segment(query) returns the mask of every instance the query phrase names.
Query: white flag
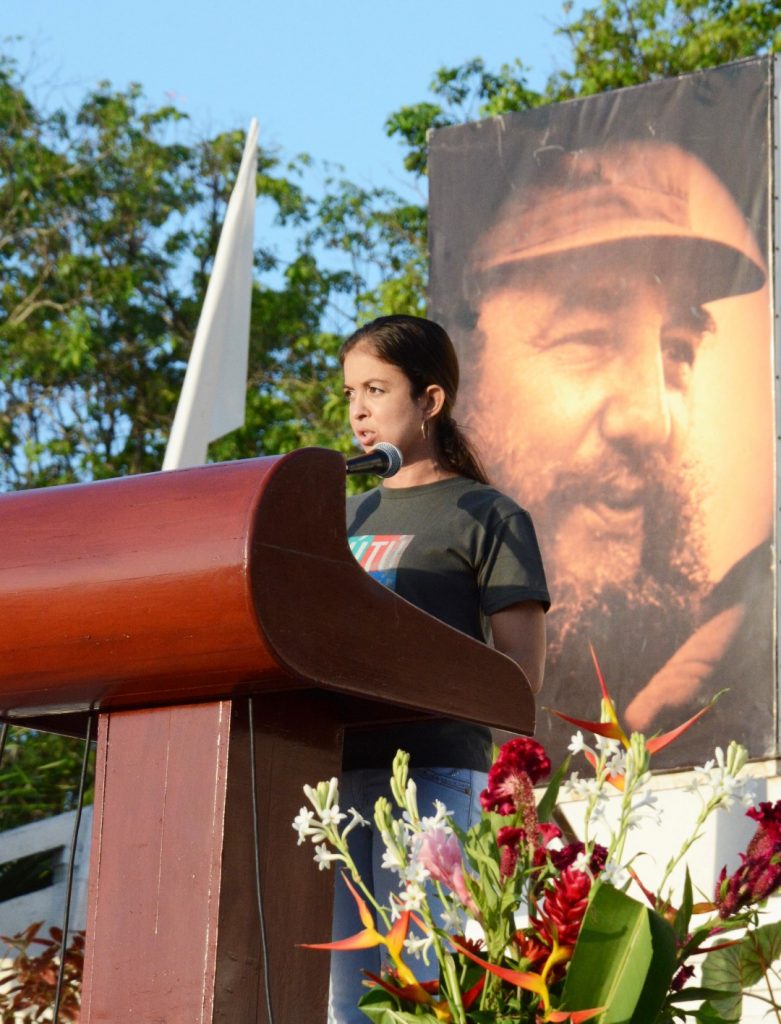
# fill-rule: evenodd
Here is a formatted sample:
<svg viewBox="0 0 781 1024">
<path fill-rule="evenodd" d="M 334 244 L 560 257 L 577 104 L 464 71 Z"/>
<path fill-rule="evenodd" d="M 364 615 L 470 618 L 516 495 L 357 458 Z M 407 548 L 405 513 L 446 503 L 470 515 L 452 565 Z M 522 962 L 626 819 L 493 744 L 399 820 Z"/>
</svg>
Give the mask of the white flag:
<svg viewBox="0 0 781 1024">
<path fill-rule="evenodd" d="M 237 179 L 231 195 L 180 396 L 163 464 L 165 470 L 205 464 L 208 443 L 244 424 L 248 361 L 250 310 L 251 305 L 258 132 L 257 120 L 253 119 L 250 125 Z"/>
</svg>

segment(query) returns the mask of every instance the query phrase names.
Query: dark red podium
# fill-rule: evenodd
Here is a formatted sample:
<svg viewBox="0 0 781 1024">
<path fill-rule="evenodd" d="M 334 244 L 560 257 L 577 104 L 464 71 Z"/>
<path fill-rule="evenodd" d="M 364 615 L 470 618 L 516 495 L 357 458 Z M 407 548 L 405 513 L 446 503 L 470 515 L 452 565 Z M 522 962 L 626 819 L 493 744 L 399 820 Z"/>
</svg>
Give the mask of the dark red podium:
<svg viewBox="0 0 781 1024">
<path fill-rule="evenodd" d="M 332 879 L 315 869 L 310 847 L 297 847 L 291 820 L 303 802 L 302 786 L 339 773 L 343 729 L 365 722 L 403 723 L 424 714 L 462 718 L 517 732 L 534 731 L 534 703 L 527 681 L 514 662 L 438 622 L 373 581 L 351 557 L 344 530 L 344 462 L 338 454 L 310 448 L 284 456 L 0 496 L 0 718 L 65 732 L 80 733 L 89 713 L 99 718 L 96 800 L 82 1022 L 194 1024 L 215 1021 L 245 1024 L 268 1021 L 264 992 L 268 980 L 274 1024 L 325 1022 L 328 958 L 295 948 L 295 943 L 328 937 Z M 263 962 L 255 897 L 248 696 L 252 696 L 263 898 L 268 940 L 268 965 Z"/>
</svg>

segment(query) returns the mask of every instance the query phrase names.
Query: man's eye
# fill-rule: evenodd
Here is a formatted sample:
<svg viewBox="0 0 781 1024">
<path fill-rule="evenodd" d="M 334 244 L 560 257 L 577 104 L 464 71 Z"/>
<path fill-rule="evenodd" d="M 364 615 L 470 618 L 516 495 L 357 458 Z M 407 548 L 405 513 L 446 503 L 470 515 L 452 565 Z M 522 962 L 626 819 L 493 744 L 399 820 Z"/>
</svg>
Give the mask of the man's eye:
<svg viewBox="0 0 781 1024">
<path fill-rule="evenodd" d="M 674 336 L 665 338 L 663 344 L 663 350 L 666 382 L 669 387 L 681 390 L 686 390 L 690 387 L 693 368 L 696 356 L 696 346 L 693 340 L 685 336 Z"/>
<path fill-rule="evenodd" d="M 379 387 L 375 386 L 369 386 L 368 390 L 369 394 L 374 395 L 383 394 L 383 389 Z"/>
<path fill-rule="evenodd" d="M 602 347 L 608 343 L 609 337 L 606 331 L 594 329 L 590 330 L 573 332 L 558 340 L 560 344 L 570 344 L 581 345 L 591 347 Z"/>
<path fill-rule="evenodd" d="M 605 351 L 613 344 L 610 332 L 602 329 L 578 330 L 553 336 L 543 347 L 548 350 L 556 353 L 559 358 L 569 361 L 589 360 L 595 358 L 603 358 Z"/>
<path fill-rule="evenodd" d="M 665 338 L 664 347 L 665 358 L 669 361 L 690 366 L 694 364 L 696 352 L 694 344 L 689 338 L 682 337 Z"/>
<path fill-rule="evenodd" d="M 354 392 L 345 390 L 343 394 L 344 399 L 348 402 L 352 401 L 353 396 Z"/>
</svg>

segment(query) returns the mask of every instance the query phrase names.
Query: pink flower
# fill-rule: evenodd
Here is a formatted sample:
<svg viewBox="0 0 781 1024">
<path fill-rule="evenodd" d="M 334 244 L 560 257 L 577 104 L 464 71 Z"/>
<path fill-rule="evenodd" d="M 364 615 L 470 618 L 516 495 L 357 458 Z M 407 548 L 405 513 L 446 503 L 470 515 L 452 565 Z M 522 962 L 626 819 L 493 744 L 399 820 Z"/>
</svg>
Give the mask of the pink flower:
<svg viewBox="0 0 781 1024">
<path fill-rule="evenodd" d="M 720 873 L 714 898 L 721 918 L 727 919 L 743 908 L 763 901 L 781 886 L 781 800 L 775 803 L 761 802 L 758 808 L 751 808 L 746 814 L 758 822 L 758 827 L 747 848 L 745 854 L 741 854 L 742 865 L 728 878 L 725 866 Z"/>
<path fill-rule="evenodd" d="M 461 903 L 473 913 L 477 913 L 477 908 L 470 894 L 466 884 L 460 845 L 457 837 L 441 828 L 433 828 L 424 833 L 418 840 L 416 850 L 416 859 L 426 869 L 433 880 L 440 882 L 453 891 Z"/>
<path fill-rule="evenodd" d="M 507 742 L 500 749 L 498 757 L 488 773 L 488 785 L 480 797 L 483 809 L 506 815 L 528 811 L 530 802 L 534 807 L 532 786 L 550 772 L 551 763 L 542 746 L 534 740 L 526 737 L 518 737 Z"/>
</svg>

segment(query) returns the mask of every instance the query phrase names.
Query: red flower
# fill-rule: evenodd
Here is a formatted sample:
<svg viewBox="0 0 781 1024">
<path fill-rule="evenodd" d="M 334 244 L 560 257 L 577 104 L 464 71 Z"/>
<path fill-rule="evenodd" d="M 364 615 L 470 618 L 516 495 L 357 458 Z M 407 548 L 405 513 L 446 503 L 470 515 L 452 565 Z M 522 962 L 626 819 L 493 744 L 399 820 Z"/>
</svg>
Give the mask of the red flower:
<svg viewBox="0 0 781 1024">
<path fill-rule="evenodd" d="M 717 882 L 714 900 L 721 918 L 727 919 L 743 908 L 763 901 L 781 886 L 781 800 L 775 803 L 761 802 L 758 808 L 751 808 L 746 814 L 758 822 L 758 827 L 748 846 L 745 854 L 741 854 L 741 865 L 728 879 L 726 867 L 722 869 Z"/>
<path fill-rule="evenodd" d="M 537 822 L 535 809 L 534 813 L 527 814 L 526 819 L 529 825 L 533 830 L 530 835 L 525 828 L 508 826 L 504 826 L 497 831 L 497 845 L 500 850 L 500 868 L 502 878 L 509 878 L 514 874 L 523 843 L 527 844 L 533 867 L 540 867 L 544 865 L 549 854 L 553 860 L 559 852 L 547 850 L 550 841 L 561 837 L 561 830 L 554 824 Z"/>
<path fill-rule="evenodd" d="M 500 850 L 500 869 L 501 877 L 505 879 L 511 877 L 515 872 L 520 851 L 521 844 L 525 839 L 525 829 L 506 826 L 499 829 L 497 833 L 497 845 Z"/>
<path fill-rule="evenodd" d="M 526 737 L 518 737 L 507 742 L 500 749 L 498 757 L 488 773 L 488 786 L 480 795 L 482 809 L 508 815 L 527 810 L 530 798 L 534 807 L 532 786 L 550 772 L 551 763 L 542 746 L 534 740 Z"/>
<path fill-rule="evenodd" d="M 686 983 L 694 974 L 694 967 L 690 965 L 683 965 L 673 978 L 670 987 L 673 992 L 681 991 Z"/>
<path fill-rule="evenodd" d="M 552 850 L 548 851 L 552 863 L 556 870 L 560 872 L 569 867 L 575 860 L 585 849 L 584 844 L 580 841 L 575 841 L 566 845 L 560 850 Z"/>
<path fill-rule="evenodd" d="M 538 842 L 533 854 L 533 866 L 538 867 L 544 866 L 549 856 L 556 866 L 556 858 L 562 851 L 550 850 L 548 848 L 552 840 L 561 838 L 561 831 L 556 825 L 549 823 L 539 823 L 538 827 L 537 838 Z"/>
<path fill-rule="evenodd" d="M 541 836 L 542 845 L 547 848 L 552 840 L 561 838 L 561 829 L 556 825 L 552 823 L 539 823 L 539 832 Z"/>
<path fill-rule="evenodd" d="M 546 852 L 549 857 L 554 868 L 560 872 L 571 866 L 580 854 L 584 852 L 586 846 L 577 839 L 558 850 L 547 850 Z M 596 842 L 593 848 L 588 867 L 591 873 L 595 878 L 603 869 L 607 859 L 607 849 Z M 542 824 L 540 828 L 546 828 Z"/>
<path fill-rule="evenodd" d="M 589 868 L 593 876 L 598 875 L 605 867 L 607 860 L 608 852 L 607 848 L 595 842 L 589 864 Z"/>
<path fill-rule="evenodd" d="M 769 857 L 778 852 L 781 847 L 781 800 L 773 804 L 769 802 L 760 802 L 759 807 L 748 809 L 747 816 L 757 821 L 759 826 L 746 851 L 747 857 L 762 856 Z"/>
<path fill-rule="evenodd" d="M 539 941 L 535 936 L 519 930 L 515 935 L 515 942 L 519 951 L 519 959 L 527 961 L 529 969 L 534 970 L 540 969 L 546 962 L 550 953 L 550 948 Z"/>
<path fill-rule="evenodd" d="M 459 946 L 468 951 L 474 954 L 481 954 L 485 949 L 485 943 L 483 939 L 478 936 L 474 938 L 468 938 L 464 935 L 452 936 Z"/>
<path fill-rule="evenodd" d="M 541 744 L 535 740 L 527 737 L 517 737 L 507 741 L 500 749 L 496 763 L 501 763 L 513 768 L 517 772 L 525 772 L 535 784 L 548 774 L 551 768 L 550 760 Z"/>
<path fill-rule="evenodd" d="M 545 892 L 539 919 L 531 919 L 542 941 L 552 948 L 554 938 L 562 946 L 571 947 L 575 945 L 588 904 L 588 897 L 592 882 L 589 874 L 568 866 Z"/>
</svg>

